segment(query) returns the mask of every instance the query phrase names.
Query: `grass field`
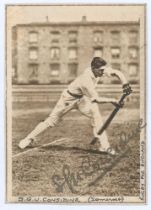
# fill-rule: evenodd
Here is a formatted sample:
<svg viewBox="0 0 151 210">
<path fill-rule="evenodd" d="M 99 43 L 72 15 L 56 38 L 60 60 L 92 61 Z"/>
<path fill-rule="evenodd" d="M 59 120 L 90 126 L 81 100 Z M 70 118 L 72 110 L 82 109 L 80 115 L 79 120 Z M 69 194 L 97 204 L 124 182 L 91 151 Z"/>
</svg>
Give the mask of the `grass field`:
<svg viewBox="0 0 151 210">
<path fill-rule="evenodd" d="M 139 180 L 140 176 L 139 169 L 139 133 L 137 133 L 128 139 L 128 144 L 122 143 L 120 137 L 123 132 L 126 135 L 130 134 L 137 129 L 139 118 L 139 110 L 126 108 L 122 109 L 107 130 L 112 147 L 116 148 L 122 156 L 116 157 L 112 157 L 104 153 L 99 153 L 97 149 L 99 145 L 91 146 L 89 144 L 92 138 L 92 131 L 89 120 L 85 117 L 80 115 L 77 111 L 71 112 L 66 115 L 64 119 L 57 127 L 49 129 L 43 133 L 38 137 L 34 147 L 21 151 L 17 146 L 19 141 L 27 135 L 40 121 L 45 119 L 50 111 L 49 103 L 38 104 L 33 105 L 26 103 L 13 105 L 13 161 L 13 196 L 57 196 L 82 195 L 119 196 L 139 196 Z M 101 111 L 104 118 L 106 118 L 113 108 L 104 106 Z M 62 140 L 60 141 L 52 143 L 54 141 L 60 139 Z"/>
</svg>

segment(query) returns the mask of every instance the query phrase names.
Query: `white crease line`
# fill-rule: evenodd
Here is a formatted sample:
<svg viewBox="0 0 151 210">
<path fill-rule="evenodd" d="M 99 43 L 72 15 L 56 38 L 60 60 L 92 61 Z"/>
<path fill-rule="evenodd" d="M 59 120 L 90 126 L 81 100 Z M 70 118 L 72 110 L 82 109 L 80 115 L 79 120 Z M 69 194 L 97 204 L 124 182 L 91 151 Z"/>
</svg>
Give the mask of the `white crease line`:
<svg viewBox="0 0 151 210">
<path fill-rule="evenodd" d="M 41 146 L 26 150 L 26 151 L 18 153 L 12 156 L 12 158 L 15 158 L 27 153 L 34 150 L 38 150 L 39 149 L 53 144 L 57 142 L 66 141 L 64 140 L 69 140 L 69 138 L 63 138 L 56 140 L 47 144 L 45 144 L 41 145 Z"/>
</svg>

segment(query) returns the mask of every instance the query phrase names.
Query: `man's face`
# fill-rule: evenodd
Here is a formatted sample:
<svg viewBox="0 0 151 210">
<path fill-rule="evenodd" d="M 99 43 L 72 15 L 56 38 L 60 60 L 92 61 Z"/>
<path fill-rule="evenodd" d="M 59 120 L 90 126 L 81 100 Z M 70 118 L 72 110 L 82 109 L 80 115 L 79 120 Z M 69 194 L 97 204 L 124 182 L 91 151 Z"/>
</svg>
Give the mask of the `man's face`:
<svg viewBox="0 0 151 210">
<path fill-rule="evenodd" d="M 107 67 L 105 66 L 101 66 L 103 67 L 93 69 L 93 74 L 94 72 L 95 77 L 99 77 L 103 76 L 105 68 Z"/>
</svg>

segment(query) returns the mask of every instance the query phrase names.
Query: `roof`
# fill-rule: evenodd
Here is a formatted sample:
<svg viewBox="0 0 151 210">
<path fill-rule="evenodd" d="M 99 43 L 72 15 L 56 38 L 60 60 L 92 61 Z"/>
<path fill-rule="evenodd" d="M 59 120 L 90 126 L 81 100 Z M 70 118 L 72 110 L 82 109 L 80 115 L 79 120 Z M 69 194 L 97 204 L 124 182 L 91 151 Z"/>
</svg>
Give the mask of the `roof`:
<svg viewBox="0 0 151 210">
<path fill-rule="evenodd" d="M 48 27 L 53 26 L 88 26 L 92 25 L 96 26 L 101 25 L 139 25 L 139 21 L 115 21 L 117 22 L 113 21 L 77 21 L 79 22 L 75 21 L 71 21 L 73 22 L 35 22 L 24 24 L 17 24 L 16 27 L 19 27 L 40 26 L 42 27 L 47 26 L 45 27 L 50 26 Z"/>
</svg>

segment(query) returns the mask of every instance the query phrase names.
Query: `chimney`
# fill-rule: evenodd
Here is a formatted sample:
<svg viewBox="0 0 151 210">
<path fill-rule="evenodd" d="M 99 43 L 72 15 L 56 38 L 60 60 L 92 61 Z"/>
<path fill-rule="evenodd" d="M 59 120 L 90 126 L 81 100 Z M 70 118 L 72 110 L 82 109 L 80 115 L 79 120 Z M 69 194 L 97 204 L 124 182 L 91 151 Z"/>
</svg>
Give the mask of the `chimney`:
<svg viewBox="0 0 151 210">
<path fill-rule="evenodd" d="M 82 22 L 86 22 L 87 21 L 86 16 L 82 16 Z"/>
</svg>

